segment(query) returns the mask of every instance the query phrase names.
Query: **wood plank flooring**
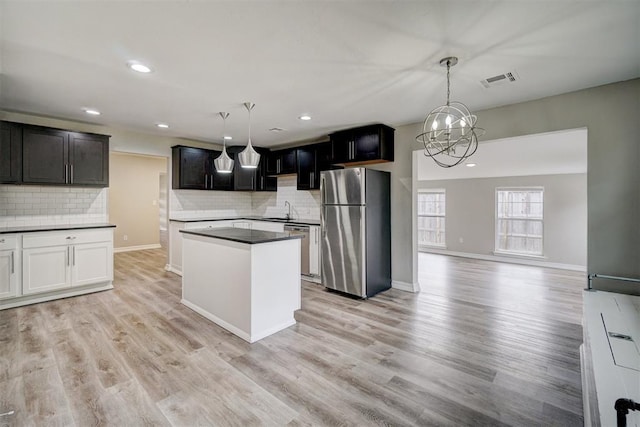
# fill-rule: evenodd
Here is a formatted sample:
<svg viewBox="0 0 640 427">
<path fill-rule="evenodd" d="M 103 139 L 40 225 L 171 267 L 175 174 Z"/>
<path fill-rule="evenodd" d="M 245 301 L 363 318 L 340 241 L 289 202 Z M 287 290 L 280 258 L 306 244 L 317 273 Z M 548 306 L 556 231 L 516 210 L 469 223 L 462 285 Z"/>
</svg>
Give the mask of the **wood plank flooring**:
<svg viewBox="0 0 640 427">
<path fill-rule="evenodd" d="M 163 250 L 116 253 L 114 290 L 14 309 L 0 311 L 0 415 L 0 426 L 49 425 L 162 425 L 191 426 L 306 425 L 563 426 L 582 425 L 579 349 L 582 340 L 581 315 L 584 274 L 564 271 L 420 254 L 420 279 L 423 291 L 417 295 L 392 289 L 367 301 L 348 298 L 304 282 L 302 309 L 296 313 L 297 325 L 250 345 L 181 305 L 180 277 L 164 271 L 165 257 Z"/>
</svg>

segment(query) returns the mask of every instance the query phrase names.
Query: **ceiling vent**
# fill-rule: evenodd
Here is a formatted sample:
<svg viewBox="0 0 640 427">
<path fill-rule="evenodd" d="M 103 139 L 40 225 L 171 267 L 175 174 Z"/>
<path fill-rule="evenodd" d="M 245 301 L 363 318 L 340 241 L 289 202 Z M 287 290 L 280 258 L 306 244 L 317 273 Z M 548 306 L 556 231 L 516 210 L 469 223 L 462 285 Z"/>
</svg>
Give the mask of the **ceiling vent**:
<svg viewBox="0 0 640 427">
<path fill-rule="evenodd" d="M 482 85 L 486 88 L 494 87 L 508 83 L 512 83 L 520 80 L 519 75 L 514 71 L 509 72 L 484 79 L 480 81 Z"/>
<path fill-rule="evenodd" d="M 274 128 L 270 128 L 269 131 L 274 132 L 281 132 L 285 130 L 282 128 L 276 127 L 272 127 Z"/>
</svg>

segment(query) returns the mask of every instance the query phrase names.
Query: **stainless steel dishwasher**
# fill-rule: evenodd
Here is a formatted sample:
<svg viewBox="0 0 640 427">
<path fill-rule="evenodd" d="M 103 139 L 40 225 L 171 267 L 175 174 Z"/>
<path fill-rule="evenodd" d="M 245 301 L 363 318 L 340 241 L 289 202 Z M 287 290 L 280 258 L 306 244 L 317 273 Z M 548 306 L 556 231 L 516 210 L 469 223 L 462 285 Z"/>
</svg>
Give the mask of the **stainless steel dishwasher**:
<svg viewBox="0 0 640 427">
<path fill-rule="evenodd" d="M 309 257 L 310 231 L 309 226 L 299 225 L 287 224 L 284 226 L 284 230 L 289 232 L 293 235 L 302 235 L 301 244 L 301 274 L 305 275 L 309 275 Z"/>
</svg>

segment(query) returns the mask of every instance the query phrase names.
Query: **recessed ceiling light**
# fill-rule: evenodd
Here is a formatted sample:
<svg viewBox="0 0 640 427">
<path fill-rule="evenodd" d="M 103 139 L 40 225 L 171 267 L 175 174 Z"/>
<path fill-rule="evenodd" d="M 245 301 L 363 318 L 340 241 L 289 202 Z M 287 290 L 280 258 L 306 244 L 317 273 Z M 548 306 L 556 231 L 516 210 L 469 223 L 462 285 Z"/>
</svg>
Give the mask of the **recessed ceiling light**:
<svg viewBox="0 0 640 427">
<path fill-rule="evenodd" d="M 150 73 L 151 69 L 147 66 L 139 62 L 135 61 L 130 61 L 127 63 L 128 67 L 137 72 L 144 73 Z"/>
<path fill-rule="evenodd" d="M 305 114 L 303 115 L 302 115 L 298 117 L 300 120 L 307 121 L 311 120 L 311 116 Z"/>
<path fill-rule="evenodd" d="M 466 163 L 466 166 L 469 167 L 475 167 L 476 165 L 476 163 Z"/>
<path fill-rule="evenodd" d="M 162 128 L 164 129 L 169 128 L 169 125 L 164 123 L 159 123 L 156 125 L 158 128 Z"/>
<path fill-rule="evenodd" d="M 232 136 L 224 136 L 224 139 L 227 140 L 232 140 Z"/>
<path fill-rule="evenodd" d="M 98 110 L 92 109 L 84 109 L 85 113 L 91 115 L 96 115 L 96 116 L 101 114 Z"/>
</svg>

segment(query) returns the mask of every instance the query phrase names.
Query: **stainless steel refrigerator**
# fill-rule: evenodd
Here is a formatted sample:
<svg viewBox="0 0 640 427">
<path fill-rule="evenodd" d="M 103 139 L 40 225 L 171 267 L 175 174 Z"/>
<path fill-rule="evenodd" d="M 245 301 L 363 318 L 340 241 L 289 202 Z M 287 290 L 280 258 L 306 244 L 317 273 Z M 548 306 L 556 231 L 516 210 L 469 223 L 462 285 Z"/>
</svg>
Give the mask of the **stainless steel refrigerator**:
<svg viewBox="0 0 640 427">
<path fill-rule="evenodd" d="M 389 173 L 362 168 L 350 168 L 346 169 L 321 172 L 320 188 L 322 201 L 321 220 L 322 281 L 325 287 L 364 298 L 370 297 L 391 287 L 390 177 Z"/>
</svg>

